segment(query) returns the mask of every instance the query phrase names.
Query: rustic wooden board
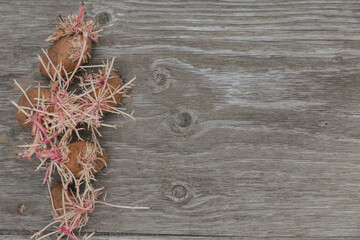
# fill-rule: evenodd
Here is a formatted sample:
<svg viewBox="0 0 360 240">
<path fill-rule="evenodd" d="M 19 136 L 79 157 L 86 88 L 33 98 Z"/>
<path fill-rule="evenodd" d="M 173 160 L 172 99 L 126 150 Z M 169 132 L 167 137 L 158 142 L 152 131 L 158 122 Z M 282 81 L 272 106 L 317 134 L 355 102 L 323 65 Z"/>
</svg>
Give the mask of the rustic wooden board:
<svg viewBox="0 0 360 240">
<path fill-rule="evenodd" d="M 137 75 L 136 87 L 131 91 L 132 101 L 124 101 L 125 108 L 135 111 L 136 122 L 114 116 L 106 116 L 106 123 L 119 123 L 118 130 L 104 129 L 102 143 L 110 158 L 109 168 L 99 178 L 99 185 L 106 187 L 108 201 L 114 203 L 151 206 L 152 210 L 131 212 L 98 206 L 84 231 L 119 235 L 130 234 L 136 239 L 164 239 L 192 237 L 276 238 L 321 239 L 360 238 L 360 126 L 360 79 L 360 2 L 333 0 L 302 1 L 276 0 L 199 1 L 145 1 L 141 0 L 109 1 L 86 1 L 88 15 L 97 18 L 103 26 L 102 36 L 93 53 L 93 63 L 116 55 L 116 68 L 126 81 Z M 13 239 L 36 231 L 51 221 L 49 200 L 45 197 L 47 190 L 40 186 L 42 174 L 33 174 L 35 164 L 18 159 L 16 145 L 30 141 L 29 133 L 17 124 L 9 100 L 21 96 L 11 80 L 15 78 L 24 86 L 48 83 L 39 75 L 36 54 L 43 47 L 49 47 L 42 40 L 50 34 L 57 15 L 76 11 L 79 4 L 72 1 L 0 1 L 1 34 L 0 83 L 0 148 L 2 152 L 0 159 L 0 239 Z M 28 206 L 23 215 L 17 215 L 17 207 L 23 202 Z"/>
<path fill-rule="evenodd" d="M 175 240 L 173 239 L 180 240 L 205 240 L 210 238 L 208 237 L 191 237 L 179 236 L 175 237 L 171 236 L 96 236 L 91 239 L 96 240 Z M 0 236 L 2 240 L 25 240 L 29 239 L 30 235 L 2 235 Z M 230 240 L 235 240 L 235 238 L 233 237 L 225 237 L 227 238 L 220 237 L 222 238 L 216 237 L 212 237 L 209 239 L 214 240 L 219 240 L 223 239 Z"/>
<path fill-rule="evenodd" d="M 106 235 L 108 236 L 96 236 L 91 239 L 96 240 L 208 240 L 206 239 L 214 240 L 235 240 L 240 239 L 237 237 L 208 237 L 210 236 L 204 237 L 200 237 L 178 236 L 155 236 L 157 235 L 149 236 L 110 236 Z M 30 235 L 2 235 L 0 236 L 2 240 L 25 240 L 29 239 Z M 327 240 L 331 239 L 342 240 L 347 240 L 348 238 L 314 238 L 304 238 L 298 237 L 298 239 L 304 239 L 309 240 L 307 239 L 313 240 L 311 239 L 318 240 Z M 275 239 L 289 239 L 285 237 L 283 237 L 278 237 Z M 254 238 L 247 237 L 242 237 L 241 239 L 252 239 Z"/>
</svg>

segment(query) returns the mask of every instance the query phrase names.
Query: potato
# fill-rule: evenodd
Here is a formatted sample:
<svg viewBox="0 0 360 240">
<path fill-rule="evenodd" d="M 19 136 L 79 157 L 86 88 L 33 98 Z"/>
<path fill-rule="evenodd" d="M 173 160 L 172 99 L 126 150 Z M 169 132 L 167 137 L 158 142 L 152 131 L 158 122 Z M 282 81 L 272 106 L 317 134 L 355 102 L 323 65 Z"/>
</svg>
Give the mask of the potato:
<svg viewBox="0 0 360 240">
<path fill-rule="evenodd" d="M 53 44 L 48 50 L 48 55 L 51 61 L 56 68 L 62 63 L 67 73 L 73 72 L 77 66 L 82 49 L 84 36 L 81 34 L 77 34 L 79 35 L 74 35 L 61 38 L 55 42 Z M 92 43 L 89 37 L 86 43 L 86 52 L 80 65 L 82 65 L 87 62 L 88 56 L 86 55 L 90 55 L 92 51 Z M 47 73 L 43 65 L 40 63 L 40 70 L 41 74 L 50 79 L 50 77 Z M 42 58 L 43 61 L 46 66 L 49 64 L 49 60 L 47 56 L 44 55 Z M 50 64 L 49 71 L 50 75 L 53 76 L 56 70 Z M 61 75 L 63 77 L 65 77 L 65 72 L 62 68 Z"/>
<path fill-rule="evenodd" d="M 93 158 L 87 159 L 87 158 L 90 153 L 89 149 L 93 151 L 94 145 L 94 144 L 90 142 L 83 141 L 79 141 L 69 145 L 69 148 L 68 161 L 64 163 L 67 168 L 73 173 L 76 178 L 80 178 L 83 172 L 83 163 L 87 161 L 91 161 L 90 163 L 94 168 L 92 171 L 93 175 L 94 174 L 98 172 L 105 167 L 108 161 L 108 157 L 105 151 L 105 150 L 102 149 L 102 156 L 100 153 L 96 153 L 95 158 Z"/>
<path fill-rule="evenodd" d="M 33 105 L 36 106 L 37 102 L 36 98 L 40 98 L 51 99 L 52 95 L 50 91 L 45 89 L 40 89 L 40 95 L 37 88 L 33 88 L 35 89 L 30 89 L 26 91 L 26 94 Z M 18 109 L 17 108 L 15 113 L 17 121 L 25 128 L 28 129 L 32 129 L 33 123 L 32 121 L 26 123 L 27 117 L 23 112 Z M 24 94 L 19 98 L 18 104 L 19 106 L 28 107 L 32 107 L 31 105 Z M 30 113 L 30 110 L 24 110 L 29 113 Z"/>
<path fill-rule="evenodd" d="M 55 182 L 51 187 L 51 193 L 53 204 L 57 214 L 61 216 L 64 214 L 63 209 L 64 206 L 63 205 L 62 195 L 63 187 L 61 182 Z M 68 194 L 71 200 L 74 201 L 75 201 L 74 197 L 73 196 L 70 191 L 71 190 L 68 190 Z M 66 206 L 65 208 L 67 212 L 71 211 L 71 206 L 66 204 Z M 64 195 L 65 202 L 68 203 L 68 202 Z"/>
<path fill-rule="evenodd" d="M 99 83 L 99 88 L 98 86 L 95 90 L 96 92 L 96 96 L 99 96 L 100 94 L 104 94 L 104 98 L 106 98 L 110 96 L 116 89 L 123 86 L 123 82 L 122 80 L 114 70 L 113 69 L 110 73 L 109 78 L 107 81 L 107 87 L 103 90 L 103 84 Z M 112 98 L 108 98 L 107 101 L 107 105 L 110 107 L 105 106 L 101 106 L 101 110 L 106 113 L 110 108 L 111 107 L 116 107 L 119 103 L 122 97 L 122 93 L 118 93 L 114 94 L 114 99 Z M 94 92 L 90 92 L 90 96 L 95 99 L 95 95 Z M 104 68 L 103 70 L 103 74 L 105 72 Z M 103 91 L 105 91 L 105 94 L 102 92 Z"/>
</svg>

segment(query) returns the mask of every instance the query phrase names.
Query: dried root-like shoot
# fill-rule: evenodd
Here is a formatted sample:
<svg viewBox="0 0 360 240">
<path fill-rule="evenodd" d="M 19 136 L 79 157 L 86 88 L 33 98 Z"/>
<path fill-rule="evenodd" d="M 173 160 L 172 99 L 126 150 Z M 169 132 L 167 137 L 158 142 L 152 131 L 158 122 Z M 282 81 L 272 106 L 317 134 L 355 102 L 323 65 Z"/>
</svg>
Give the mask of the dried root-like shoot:
<svg viewBox="0 0 360 240">
<path fill-rule="evenodd" d="M 58 18 L 59 23 L 55 27 L 54 33 L 45 40 L 47 42 L 54 42 L 58 40 L 63 37 L 87 33 L 90 39 L 96 42 L 98 41 L 98 34 L 101 30 L 97 30 L 99 27 L 99 25 L 96 25 L 95 21 L 92 19 L 85 20 L 85 7 L 83 3 L 82 3 L 79 8 L 78 14 L 71 14 L 64 20 L 60 15 Z"/>
</svg>

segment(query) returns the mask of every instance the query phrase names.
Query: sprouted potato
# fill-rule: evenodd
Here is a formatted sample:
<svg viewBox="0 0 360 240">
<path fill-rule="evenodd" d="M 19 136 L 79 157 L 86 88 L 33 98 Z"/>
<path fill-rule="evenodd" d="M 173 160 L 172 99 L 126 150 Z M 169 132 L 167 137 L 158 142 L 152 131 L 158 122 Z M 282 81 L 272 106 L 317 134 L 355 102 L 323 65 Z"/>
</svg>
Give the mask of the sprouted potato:
<svg viewBox="0 0 360 240">
<path fill-rule="evenodd" d="M 19 98 L 18 103 L 19 106 L 24 107 L 24 110 L 25 111 L 30 114 L 31 110 L 25 108 L 29 108 L 34 107 L 38 109 L 42 109 L 42 107 L 40 103 L 42 103 L 41 99 L 44 99 L 49 100 L 50 105 L 51 93 L 49 90 L 38 88 L 34 88 L 28 90 Z M 27 117 L 25 113 L 19 109 L 16 109 L 16 118 L 19 123 L 25 128 L 28 129 L 32 129 L 33 125 L 33 122 Z M 33 115 L 32 116 L 37 112 L 33 112 Z"/>
</svg>

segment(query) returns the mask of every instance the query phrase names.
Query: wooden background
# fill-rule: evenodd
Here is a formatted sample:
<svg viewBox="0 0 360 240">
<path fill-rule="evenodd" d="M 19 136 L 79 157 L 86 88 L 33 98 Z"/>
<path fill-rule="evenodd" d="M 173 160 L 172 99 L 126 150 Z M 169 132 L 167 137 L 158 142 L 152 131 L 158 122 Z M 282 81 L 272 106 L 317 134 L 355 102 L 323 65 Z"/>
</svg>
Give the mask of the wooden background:
<svg viewBox="0 0 360 240">
<path fill-rule="evenodd" d="M 137 75 L 136 85 L 130 93 L 133 99 L 124 101 L 125 108 L 135 111 L 136 122 L 110 115 L 105 118 L 106 123 L 119 123 L 118 130 L 102 129 L 103 137 L 101 141 L 110 158 L 109 168 L 99 177 L 99 186 L 105 186 L 108 201 L 114 203 L 151 206 L 152 210 L 134 212 L 98 206 L 83 232 L 97 231 L 97 239 L 155 240 L 200 239 L 360 239 L 360 233 L 360 25 L 360 0 L 312 0 L 154 1 L 137 0 L 111 1 L 86 1 L 88 16 L 96 18 L 103 26 L 100 42 L 93 51 L 93 64 L 116 55 L 115 67 L 126 81 Z M 64 16 L 71 12 L 77 12 L 79 1 L 52 1 L 0 0 L 0 105 L 0 239 L 24 239 L 51 221 L 49 201 L 46 188 L 41 187 L 43 173 L 33 173 L 36 164 L 19 159 L 16 155 L 20 150 L 16 145 L 31 141 L 29 133 L 16 122 L 10 99 L 19 99 L 20 93 L 12 81 L 15 77 L 23 86 L 47 84 L 47 80 L 40 76 L 36 54 L 43 47 L 49 47 L 43 41 L 52 31 L 52 25 L 59 13 Z M 28 207 L 22 215 L 17 214 L 18 206 L 23 203 Z"/>
</svg>

